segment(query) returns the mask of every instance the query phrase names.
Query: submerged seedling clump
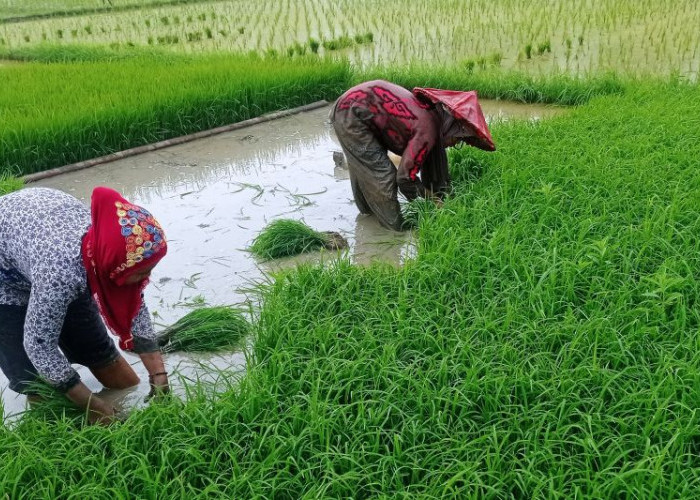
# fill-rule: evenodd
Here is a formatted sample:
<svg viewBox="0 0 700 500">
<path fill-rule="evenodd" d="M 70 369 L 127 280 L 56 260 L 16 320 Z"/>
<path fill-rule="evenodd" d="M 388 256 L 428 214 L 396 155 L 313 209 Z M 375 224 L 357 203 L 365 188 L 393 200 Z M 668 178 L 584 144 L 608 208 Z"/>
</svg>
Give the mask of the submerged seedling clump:
<svg viewBox="0 0 700 500">
<path fill-rule="evenodd" d="M 237 346 L 241 339 L 248 335 L 251 331 L 250 324 L 239 310 L 224 306 L 197 309 L 191 312 L 163 331 L 160 336 L 159 341 L 163 352 L 187 351 L 192 352 L 212 352 L 231 349 Z"/>
<path fill-rule="evenodd" d="M 250 248 L 253 254 L 264 259 L 272 259 L 296 255 L 306 252 L 314 251 L 323 248 L 334 250 L 345 248 L 348 244 L 340 234 L 332 232 L 320 232 L 316 231 L 302 222 L 286 219 L 277 219 L 264 228 L 256 238 Z"/>
</svg>

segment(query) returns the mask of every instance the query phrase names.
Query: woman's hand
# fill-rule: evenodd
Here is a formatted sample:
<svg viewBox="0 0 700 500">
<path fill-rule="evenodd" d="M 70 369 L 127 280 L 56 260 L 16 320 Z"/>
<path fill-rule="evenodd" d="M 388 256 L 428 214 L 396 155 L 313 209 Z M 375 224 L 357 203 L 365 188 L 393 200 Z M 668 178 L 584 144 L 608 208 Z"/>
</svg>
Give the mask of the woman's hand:
<svg viewBox="0 0 700 500">
<path fill-rule="evenodd" d="M 92 398 L 99 401 L 99 403 L 92 403 L 88 412 L 88 422 L 92 425 L 96 424 L 104 426 L 108 426 L 116 421 L 120 420 L 117 415 L 116 408 L 112 407 L 96 396 Z"/>
<path fill-rule="evenodd" d="M 150 391 L 146 399 L 147 402 L 154 398 L 158 399 L 166 395 L 170 392 L 169 384 L 167 374 L 167 372 L 160 372 L 149 375 Z"/>
<path fill-rule="evenodd" d="M 90 424 L 108 425 L 117 420 L 116 415 L 116 409 L 111 405 L 107 403 L 96 395 L 92 393 L 88 387 L 82 382 L 79 382 L 66 392 L 67 397 L 80 408 L 87 410 L 87 417 Z"/>
<path fill-rule="evenodd" d="M 152 351 L 154 352 L 140 353 L 139 355 L 149 374 L 150 391 L 145 401 L 148 401 L 155 397 L 162 397 L 170 392 L 167 373 L 160 351 Z"/>
<path fill-rule="evenodd" d="M 425 198 L 431 200 L 438 208 L 442 208 L 443 204 L 443 200 L 430 189 L 429 188 L 425 188 Z"/>
</svg>

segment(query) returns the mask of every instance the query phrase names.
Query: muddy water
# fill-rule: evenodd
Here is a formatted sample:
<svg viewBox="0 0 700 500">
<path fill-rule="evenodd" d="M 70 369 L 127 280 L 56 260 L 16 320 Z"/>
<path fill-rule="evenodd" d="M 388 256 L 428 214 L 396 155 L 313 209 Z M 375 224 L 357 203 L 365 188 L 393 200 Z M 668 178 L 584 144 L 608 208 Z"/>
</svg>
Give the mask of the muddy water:
<svg viewBox="0 0 700 500">
<path fill-rule="evenodd" d="M 146 207 L 159 219 L 169 240 L 169 255 L 156 267 L 146 293 L 146 300 L 158 326 L 170 324 L 198 305 L 234 304 L 249 298 L 248 289 L 267 277 L 268 272 L 303 261 L 316 261 L 336 258 L 339 253 L 325 252 L 271 262 L 258 262 L 245 250 L 257 234 L 270 220 L 282 217 L 301 220 L 318 230 L 339 231 L 351 245 L 343 254 L 360 265 L 380 260 L 398 265 L 414 253 L 413 234 L 383 230 L 373 217 L 360 215 L 354 205 L 346 170 L 335 166 L 332 152 L 340 149 L 327 121 L 328 107 L 235 131 L 55 177 L 35 184 L 67 191 L 87 203 L 94 186 L 107 185 L 120 191 L 126 198 Z M 188 380 L 225 381 L 220 370 L 243 371 L 246 357 L 239 352 L 213 356 L 168 354 L 165 359 L 168 371 L 175 373 L 172 383 L 175 391 L 182 394 Z M 484 101 L 483 106 L 489 120 L 513 117 L 538 119 L 560 111 L 554 108 Z M 124 354 L 143 380 L 138 387 L 124 391 L 102 391 L 103 396 L 124 407 L 140 406 L 148 391 L 147 376 L 138 356 Z M 24 409 L 25 399 L 8 390 L 3 391 L 5 414 L 13 414 Z M 86 368 L 79 368 L 84 381 L 95 392 L 102 388 Z M 0 375 L 0 387 L 6 387 L 6 379 Z"/>
</svg>

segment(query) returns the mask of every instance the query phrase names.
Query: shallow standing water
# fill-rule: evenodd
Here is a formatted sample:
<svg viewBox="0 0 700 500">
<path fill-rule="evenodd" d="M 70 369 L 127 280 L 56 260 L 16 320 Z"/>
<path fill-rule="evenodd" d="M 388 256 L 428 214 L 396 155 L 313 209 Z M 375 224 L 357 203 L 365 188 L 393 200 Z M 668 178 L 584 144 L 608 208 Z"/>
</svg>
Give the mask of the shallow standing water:
<svg viewBox="0 0 700 500">
<path fill-rule="evenodd" d="M 144 206 L 154 214 L 163 227 L 169 242 L 169 253 L 155 269 L 146 292 L 146 300 L 158 329 L 172 323 L 198 305 L 234 304 L 247 300 L 246 289 L 264 279 L 269 271 L 304 260 L 319 261 L 321 253 L 310 254 L 301 258 L 265 263 L 258 262 L 245 250 L 259 231 L 273 219 L 285 217 L 302 220 L 316 229 L 340 232 L 349 241 L 348 258 L 361 265 L 378 259 L 398 265 L 413 253 L 413 234 L 391 232 L 382 228 L 373 217 L 360 215 L 354 204 L 346 170 L 334 166 L 333 151 L 341 150 L 328 123 L 329 106 L 288 117 L 48 179 L 31 185 L 56 188 L 72 194 L 87 203 L 94 186 L 107 185 L 119 191 L 129 200 Z M 169 354 L 165 356 L 166 368 L 174 375 L 171 380 L 175 393 L 183 394 L 187 380 L 223 381 L 222 371 L 241 372 L 245 369 L 245 355 L 239 352 L 219 355 Z M 557 108 L 490 101 L 481 101 L 488 120 L 515 118 L 538 119 L 562 112 Z M 148 391 L 147 374 L 138 356 L 124 354 L 143 380 L 137 388 L 121 391 L 104 391 L 100 394 L 121 407 L 139 407 Z M 24 410 L 25 398 L 6 389 L 1 396 L 7 416 Z M 102 387 L 85 367 L 78 367 L 84 382 L 95 392 Z M 7 380 L 0 373 L 0 388 L 6 388 Z M 324 253 L 326 257 L 335 257 L 336 253 Z"/>
</svg>

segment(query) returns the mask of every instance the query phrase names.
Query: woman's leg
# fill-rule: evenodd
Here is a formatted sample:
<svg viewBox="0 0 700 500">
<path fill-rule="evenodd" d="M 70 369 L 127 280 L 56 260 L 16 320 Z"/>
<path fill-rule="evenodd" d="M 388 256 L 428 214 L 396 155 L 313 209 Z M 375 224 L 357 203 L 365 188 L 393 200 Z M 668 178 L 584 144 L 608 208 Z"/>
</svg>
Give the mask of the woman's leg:
<svg viewBox="0 0 700 500">
<path fill-rule="evenodd" d="M 403 219 L 397 197 L 396 169 L 387 155 L 386 149 L 381 145 L 367 125 L 363 118 L 356 116 L 352 111 L 342 111 L 336 110 L 332 118 L 333 125 L 338 139 L 345 153 L 351 177 L 351 184 L 358 209 L 363 213 L 371 213 L 375 215 L 383 226 L 398 231 L 403 230 Z"/>
<path fill-rule="evenodd" d="M 15 392 L 30 395 L 35 395 L 33 388 L 35 384 L 40 383 L 40 379 L 35 368 L 27 355 L 23 345 L 24 325 L 27 306 L 6 305 L 2 304 L 0 308 L 0 368 L 9 381 L 9 388 Z"/>
<path fill-rule="evenodd" d="M 139 377 L 127 361 L 116 348 L 105 327 L 92 297 L 86 294 L 70 304 L 68 309 L 59 341 L 59 345 L 70 361 L 87 367 L 104 387 L 114 389 L 122 389 L 135 386 L 140 382 Z"/>
<path fill-rule="evenodd" d="M 139 377 L 125 358 L 121 354 L 119 357 L 110 364 L 102 367 L 88 367 L 93 374 L 100 382 L 104 386 L 111 389 L 123 389 L 136 386 L 140 381 Z"/>
<path fill-rule="evenodd" d="M 351 186 L 352 191 L 355 203 L 360 213 L 368 215 L 372 215 L 372 210 L 365 198 L 353 168 L 348 167 Z"/>
</svg>

